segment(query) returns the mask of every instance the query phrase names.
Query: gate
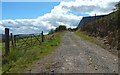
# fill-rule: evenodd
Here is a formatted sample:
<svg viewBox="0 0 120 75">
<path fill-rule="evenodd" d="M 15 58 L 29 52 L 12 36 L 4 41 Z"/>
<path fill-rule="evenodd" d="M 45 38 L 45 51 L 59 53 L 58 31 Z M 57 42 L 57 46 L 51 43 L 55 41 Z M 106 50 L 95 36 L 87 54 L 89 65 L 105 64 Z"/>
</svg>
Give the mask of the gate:
<svg viewBox="0 0 120 75">
<path fill-rule="evenodd" d="M 27 48 L 35 45 L 39 45 L 40 46 L 42 42 L 42 37 L 41 36 L 43 35 L 39 34 L 38 35 L 32 34 L 27 35 L 23 36 L 25 35 L 14 35 L 14 42 L 13 47 L 16 49 Z"/>
<path fill-rule="evenodd" d="M 43 30 L 41 33 L 37 34 L 24 34 L 14 35 L 11 33 L 9 37 L 9 29 L 7 28 L 5 28 L 5 55 L 9 55 L 10 53 L 10 49 L 12 48 L 10 48 L 11 46 L 14 50 L 19 49 L 26 49 L 32 46 L 40 46 L 43 41 L 44 43 L 44 39 Z"/>
</svg>

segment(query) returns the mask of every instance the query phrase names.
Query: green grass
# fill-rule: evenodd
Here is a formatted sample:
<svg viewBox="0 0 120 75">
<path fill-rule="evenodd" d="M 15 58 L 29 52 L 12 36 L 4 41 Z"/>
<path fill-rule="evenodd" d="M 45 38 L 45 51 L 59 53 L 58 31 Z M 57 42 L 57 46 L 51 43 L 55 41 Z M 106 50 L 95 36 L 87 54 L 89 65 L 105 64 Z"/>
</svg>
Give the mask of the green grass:
<svg viewBox="0 0 120 75">
<path fill-rule="evenodd" d="M 2 52 L 2 43 L 0 43 L 0 49 L 1 51 L 0 52 Z"/>
<path fill-rule="evenodd" d="M 55 33 L 54 36 L 55 34 L 55 39 L 53 40 L 47 40 L 44 42 L 39 46 L 37 45 L 38 46 L 33 46 L 28 48 L 25 50 L 26 49 L 16 50 L 11 50 L 11 52 L 9 56 L 8 57 L 4 57 L 3 62 L 4 64 L 2 68 L 3 68 L 3 74 L 4 72 L 7 73 L 5 72 L 17 73 L 21 73 L 26 70 L 26 69 L 31 67 L 33 63 L 37 63 L 36 62 L 52 52 L 57 48 L 60 43 L 61 39 L 61 37 L 60 37 L 62 33 L 58 32 L 60 33 Z M 47 35 L 48 37 L 51 35 Z"/>
<path fill-rule="evenodd" d="M 98 42 L 94 39 L 87 36 L 86 35 L 79 32 L 76 32 L 74 33 L 83 39 L 94 44 L 98 44 Z"/>
<path fill-rule="evenodd" d="M 1 59 L 2 51 L 2 43 L 0 43 L 0 59 Z M 2 74 L 2 67 L 0 67 L 0 75 Z M 0 65 L 2 65 L 2 61 L 0 60 Z"/>
</svg>

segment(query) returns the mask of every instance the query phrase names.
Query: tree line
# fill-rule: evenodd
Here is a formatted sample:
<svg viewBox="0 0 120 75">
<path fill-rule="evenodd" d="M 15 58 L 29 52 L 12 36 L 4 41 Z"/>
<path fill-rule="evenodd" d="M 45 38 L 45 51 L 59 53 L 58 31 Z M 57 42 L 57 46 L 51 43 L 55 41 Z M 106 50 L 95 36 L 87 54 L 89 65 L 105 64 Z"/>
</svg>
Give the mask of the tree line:
<svg viewBox="0 0 120 75">
<path fill-rule="evenodd" d="M 58 32 L 67 30 L 72 31 L 74 31 L 78 28 L 68 28 L 64 25 L 59 25 L 55 30 L 53 29 L 52 28 L 49 32 L 49 34 L 53 34 L 54 32 Z"/>
</svg>

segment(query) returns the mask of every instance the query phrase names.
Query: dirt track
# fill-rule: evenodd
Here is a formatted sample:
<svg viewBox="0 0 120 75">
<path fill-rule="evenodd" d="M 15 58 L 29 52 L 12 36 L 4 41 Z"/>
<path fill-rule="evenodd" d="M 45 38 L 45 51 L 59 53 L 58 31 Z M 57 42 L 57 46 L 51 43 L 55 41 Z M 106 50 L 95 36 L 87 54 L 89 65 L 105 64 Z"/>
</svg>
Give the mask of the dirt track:
<svg viewBox="0 0 120 75">
<path fill-rule="evenodd" d="M 54 52 L 50 55 L 47 56 L 37 63 L 38 64 L 33 65 L 32 69 L 31 69 L 26 72 L 30 73 L 28 72 L 35 73 L 47 72 L 62 73 L 118 73 L 118 58 L 106 50 L 105 50 L 99 46 L 96 45 L 86 41 L 82 39 L 78 36 L 76 35 L 72 32 L 68 32 L 64 34 L 63 39 L 63 40 L 60 47 Z"/>
</svg>

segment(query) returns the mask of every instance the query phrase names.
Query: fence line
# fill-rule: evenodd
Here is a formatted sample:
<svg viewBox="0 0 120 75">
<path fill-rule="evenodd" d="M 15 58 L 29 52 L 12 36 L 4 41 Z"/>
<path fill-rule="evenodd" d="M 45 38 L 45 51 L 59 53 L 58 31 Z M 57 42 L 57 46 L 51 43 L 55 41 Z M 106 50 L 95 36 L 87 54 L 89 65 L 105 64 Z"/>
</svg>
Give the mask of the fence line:
<svg viewBox="0 0 120 75">
<path fill-rule="evenodd" d="M 15 47 L 14 40 L 14 38 L 12 32 L 10 36 L 11 36 L 11 44 L 14 50 Z"/>
<path fill-rule="evenodd" d="M 9 37 L 9 28 L 5 28 L 5 55 L 9 55 L 10 53 L 10 48 L 11 50 L 10 45 L 11 44 L 13 51 L 14 50 L 20 48 L 21 49 L 23 47 L 27 48 L 27 47 L 35 45 L 35 44 L 40 45 L 41 45 L 41 43 L 45 41 L 43 33 L 43 31 L 38 35 L 33 34 L 29 34 L 28 36 L 28 34 L 24 36 L 17 35 L 13 35 L 11 32 Z M 11 39 L 11 43 L 10 42 Z M 11 36 L 11 37 L 10 38 L 10 36 Z"/>
<path fill-rule="evenodd" d="M 40 46 L 41 44 L 41 40 L 39 39 L 40 35 L 35 36 L 34 34 L 30 34 L 27 38 L 26 36 L 25 38 L 17 35 L 17 37 L 15 34 L 16 41 L 16 49 L 17 47 L 18 46 L 22 47 L 22 46 L 26 45 L 27 46 L 25 47 L 30 46 L 34 45 L 37 41 Z M 18 43 L 21 42 L 22 42 L 22 44 L 18 44 L 17 46 L 17 42 Z M 34 42 L 33 43 L 33 41 L 34 41 Z"/>
<path fill-rule="evenodd" d="M 43 30 L 41 34 L 42 36 L 42 42 L 44 42 L 44 39 Z"/>
</svg>

